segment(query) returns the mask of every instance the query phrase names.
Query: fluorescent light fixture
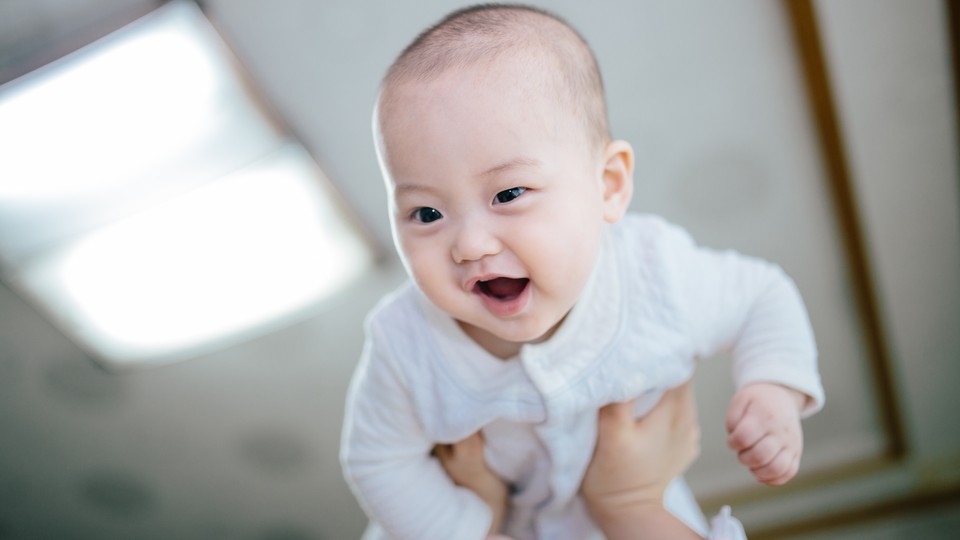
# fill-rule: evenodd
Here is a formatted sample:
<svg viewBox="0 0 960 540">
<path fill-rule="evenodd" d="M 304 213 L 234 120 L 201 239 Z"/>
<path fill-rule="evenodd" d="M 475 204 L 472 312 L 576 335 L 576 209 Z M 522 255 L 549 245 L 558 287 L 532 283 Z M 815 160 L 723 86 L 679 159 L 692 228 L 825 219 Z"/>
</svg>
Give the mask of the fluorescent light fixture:
<svg viewBox="0 0 960 540">
<path fill-rule="evenodd" d="M 180 350 L 200 349 L 207 343 L 289 315 L 314 304 L 363 273 L 370 260 L 369 250 L 317 183 L 318 172 L 303 152 L 290 146 L 250 166 L 176 198 L 85 235 L 29 262 L 20 273 L 22 284 L 47 305 L 55 306 L 63 324 L 114 362 L 150 361 L 151 357 L 168 357 Z"/>
<path fill-rule="evenodd" d="M 0 145 L 7 156 L 0 167 L 0 257 L 4 279 L 40 306 L 68 336 L 110 366 L 157 364 L 185 358 L 261 333 L 305 314 L 365 271 L 372 261 L 371 250 L 337 202 L 329 182 L 302 147 L 279 134 L 231 69 L 230 56 L 193 3 L 173 3 L 58 63 L 0 89 Z"/>
<path fill-rule="evenodd" d="M 54 63 L 0 87 L 0 211 L 0 261 L 9 264 L 77 232 L 97 227 L 243 166 L 277 149 L 285 139 L 254 101 L 236 73 L 228 50 L 195 4 L 174 2 Z"/>
</svg>

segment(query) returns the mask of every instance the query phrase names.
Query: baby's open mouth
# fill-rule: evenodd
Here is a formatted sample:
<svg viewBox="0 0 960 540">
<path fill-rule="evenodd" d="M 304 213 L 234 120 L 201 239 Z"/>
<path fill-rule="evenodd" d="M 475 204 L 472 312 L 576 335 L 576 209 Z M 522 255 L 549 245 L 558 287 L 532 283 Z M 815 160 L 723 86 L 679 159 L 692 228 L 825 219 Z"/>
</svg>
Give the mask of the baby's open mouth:
<svg viewBox="0 0 960 540">
<path fill-rule="evenodd" d="M 524 290 L 529 282 L 529 278 L 511 278 L 501 277 L 490 280 L 477 282 L 475 289 L 479 293 L 500 301 L 508 301 L 517 298 Z"/>
</svg>

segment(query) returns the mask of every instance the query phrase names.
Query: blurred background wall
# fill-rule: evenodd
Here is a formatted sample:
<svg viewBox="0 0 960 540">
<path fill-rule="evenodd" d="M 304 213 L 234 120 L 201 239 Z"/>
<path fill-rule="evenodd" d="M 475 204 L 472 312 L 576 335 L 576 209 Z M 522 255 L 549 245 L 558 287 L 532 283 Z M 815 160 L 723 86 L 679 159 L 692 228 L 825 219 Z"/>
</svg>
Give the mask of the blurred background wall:
<svg viewBox="0 0 960 540">
<path fill-rule="evenodd" d="M 732 388 L 725 358 L 704 362 L 697 379 L 705 452 L 688 477 L 709 512 L 728 501 L 754 538 L 955 538 L 960 527 L 960 391 L 960 232 L 955 45 L 956 1 L 846 0 L 824 2 L 534 1 L 568 19 L 591 43 L 603 69 L 614 136 L 631 141 L 638 154 L 633 211 L 657 212 L 686 227 L 705 245 L 734 248 L 779 262 L 800 285 L 817 335 L 828 406 L 805 424 L 806 446 L 801 476 L 785 488 L 758 488 L 725 447 L 722 420 Z M 362 343 L 362 318 L 379 297 L 405 278 L 392 252 L 383 191 L 370 137 L 370 115 L 380 77 L 393 58 L 420 30 L 466 2 L 204 0 L 200 3 L 276 120 L 303 142 L 368 234 L 370 244 L 382 257 L 377 266 L 305 318 L 192 359 L 146 370 L 107 370 L 48 320 L 31 301 L 0 282 L 0 538 L 156 538 L 357 539 L 366 521 L 341 478 L 337 456 L 343 398 Z M 0 10 L 0 82 L 7 83 L 164 4 L 145 0 L 1 0 Z M 38 125 L 55 129 L 56 118 L 37 118 Z"/>
</svg>

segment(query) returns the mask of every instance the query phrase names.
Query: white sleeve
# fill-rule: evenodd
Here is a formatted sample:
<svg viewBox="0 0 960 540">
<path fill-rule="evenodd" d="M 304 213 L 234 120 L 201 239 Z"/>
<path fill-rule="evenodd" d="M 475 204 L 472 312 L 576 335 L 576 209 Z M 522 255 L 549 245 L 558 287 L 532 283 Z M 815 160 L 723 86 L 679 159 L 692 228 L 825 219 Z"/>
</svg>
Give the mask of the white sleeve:
<svg viewBox="0 0 960 540">
<path fill-rule="evenodd" d="M 696 344 L 696 355 L 704 357 L 725 349 L 731 351 L 734 361 L 734 377 L 738 388 L 753 382 L 774 382 L 797 390 L 811 397 L 802 413 L 805 418 L 823 407 L 824 395 L 817 366 L 817 351 L 812 329 L 803 301 L 795 284 L 777 265 L 731 251 L 718 251 L 696 246 L 688 234 L 677 228 L 669 231 L 670 239 L 668 250 L 672 253 L 672 265 L 680 279 L 678 292 Z"/>
<path fill-rule="evenodd" d="M 341 463 L 345 478 L 367 515 L 384 529 L 394 540 L 415 539 L 419 540 L 484 539 L 492 517 L 489 507 L 472 492 L 453 484 L 437 460 L 430 456 L 432 444 L 426 437 L 416 415 L 407 385 L 385 345 L 375 337 L 367 339 L 362 356 L 349 388 L 341 444 Z"/>
</svg>

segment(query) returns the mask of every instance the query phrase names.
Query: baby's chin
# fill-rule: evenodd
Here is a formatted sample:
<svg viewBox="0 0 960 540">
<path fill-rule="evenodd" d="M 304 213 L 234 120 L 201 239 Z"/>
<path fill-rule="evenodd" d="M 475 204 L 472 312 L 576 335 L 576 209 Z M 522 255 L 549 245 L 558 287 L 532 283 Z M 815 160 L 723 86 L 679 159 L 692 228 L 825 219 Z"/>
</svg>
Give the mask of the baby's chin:
<svg viewBox="0 0 960 540">
<path fill-rule="evenodd" d="M 543 343 L 552 337 L 560 326 L 564 319 L 551 324 L 535 325 L 528 326 L 519 324 L 512 327 L 508 324 L 506 328 L 499 326 L 495 328 L 488 328 L 481 326 L 475 326 L 458 320 L 461 328 L 477 342 L 489 350 L 493 347 L 502 350 L 514 350 L 518 352 L 523 345 Z"/>
</svg>

